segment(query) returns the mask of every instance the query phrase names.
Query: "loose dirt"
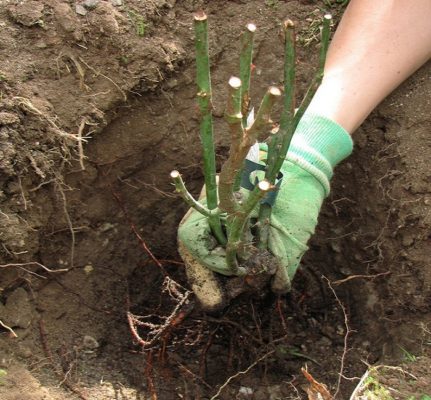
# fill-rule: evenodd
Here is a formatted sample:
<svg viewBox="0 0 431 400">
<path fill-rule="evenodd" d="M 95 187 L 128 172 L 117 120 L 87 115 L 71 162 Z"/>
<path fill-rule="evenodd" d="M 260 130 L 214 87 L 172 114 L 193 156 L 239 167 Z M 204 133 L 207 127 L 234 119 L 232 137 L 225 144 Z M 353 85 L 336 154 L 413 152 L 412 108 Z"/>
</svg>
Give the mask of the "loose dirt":
<svg viewBox="0 0 431 400">
<path fill-rule="evenodd" d="M 397 400 L 431 393 L 430 363 L 431 280 L 430 247 L 431 206 L 430 131 L 431 65 L 427 64 L 380 105 L 354 135 L 355 153 L 338 168 L 315 235 L 294 283 L 294 290 L 288 297 L 239 298 L 219 315 L 205 315 L 193 302 L 176 249 L 176 226 L 187 208 L 174 193 L 168 174 L 173 168 L 181 171 L 191 192 L 197 194 L 203 185 L 194 80 L 192 13 L 204 8 L 209 16 L 218 166 L 226 157 L 229 137 L 222 117 L 226 82 L 238 69 L 238 40 L 243 25 L 251 21 L 257 25 L 252 98 L 257 103 L 268 86 L 282 83 L 282 45 L 278 35 L 281 22 L 287 16 L 298 23 L 298 96 L 302 94 L 314 71 L 319 15 L 329 8 L 337 21 L 342 11 L 339 2 L 282 1 L 102 0 L 69 1 L 53 0 L 3 0 L 0 4 L 0 238 L 1 242 L 0 319 L 5 326 L 0 328 L 0 398 L 5 399 L 208 399 L 218 394 L 221 399 L 307 399 L 301 367 L 307 366 L 308 371 L 341 399 L 348 399 L 369 364 L 402 365 L 405 380 L 390 374 L 382 379 Z M 143 316 L 137 334 L 154 342 L 143 352 L 128 324 Z M 157 332 L 180 301 L 184 303 L 167 328 Z"/>
</svg>

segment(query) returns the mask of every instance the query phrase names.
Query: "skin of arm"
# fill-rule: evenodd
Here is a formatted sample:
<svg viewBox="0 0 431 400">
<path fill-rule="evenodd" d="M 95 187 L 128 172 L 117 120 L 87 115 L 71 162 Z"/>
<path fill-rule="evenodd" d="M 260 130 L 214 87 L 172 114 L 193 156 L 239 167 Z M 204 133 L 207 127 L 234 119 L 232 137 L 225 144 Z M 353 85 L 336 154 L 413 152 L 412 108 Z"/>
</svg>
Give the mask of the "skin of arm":
<svg viewBox="0 0 431 400">
<path fill-rule="evenodd" d="M 308 111 L 328 118 L 338 123 L 350 133 L 354 132 L 374 108 L 392 91 L 431 57 L 431 0 L 351 0 L 334 35 L 328 53 L 323 80 L 310 105 Z"/>
</svg>

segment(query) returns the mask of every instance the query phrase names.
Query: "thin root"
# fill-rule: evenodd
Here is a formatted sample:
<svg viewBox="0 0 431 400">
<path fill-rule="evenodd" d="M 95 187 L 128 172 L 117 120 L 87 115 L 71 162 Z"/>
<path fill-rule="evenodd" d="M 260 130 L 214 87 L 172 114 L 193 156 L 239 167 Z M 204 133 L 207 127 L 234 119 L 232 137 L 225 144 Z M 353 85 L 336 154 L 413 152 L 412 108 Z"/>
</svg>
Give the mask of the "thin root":
<svg viewBox="0 0 431 400">
<path fill-rule="evenodd" d="M 28 98 L 20 97 L 14 97 L 13 99 L 17 101 L 19 105 L 23 106 L 26 109 L 34 114 L 38 115 L 50 124 L 56 134 L 61 137 L 72 140 L 77 142 L 82 141 L 86 142 L 86 140 L 75 135 L 66 132 L 59 127 L 56 123 L 53 117 L 47 115 L 36 107 L 34 105 Z"/>
<path fill-rule="evenodd" d="M 3 320 L 0 320 L 0 326 L 1 326 L 6 329 L 11 333 L 12 337 L 17 338 L 18 336 L 11 327 L 8 326 L 1 321 Z"/>
</svg>

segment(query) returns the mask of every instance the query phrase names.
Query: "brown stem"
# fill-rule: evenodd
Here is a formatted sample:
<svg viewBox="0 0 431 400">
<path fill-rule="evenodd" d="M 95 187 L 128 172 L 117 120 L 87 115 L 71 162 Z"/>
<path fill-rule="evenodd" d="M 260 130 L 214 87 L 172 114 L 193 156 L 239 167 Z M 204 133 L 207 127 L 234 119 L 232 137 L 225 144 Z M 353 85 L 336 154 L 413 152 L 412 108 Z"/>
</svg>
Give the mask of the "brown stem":
<svg viewBox="0 0 431 400">
<path fill-rule="evenodd" d="M 234 196 L 233 188 L 238 171 L 241 169 L 244 158 L 242 149 L 243 145 L 244 130 L 242 122 L 241 103 L 241 80 L 236 77 L 231 77 L 228 86 L 229 91 L 225 116 L 231 132 L 231 146 L 228 160 L 224 164 L 220 173 L 219 182 L 219 208 L 224 211 L 230 214 L 237 212 L 239 206 L 237 201 Z"/>
<path fill-rule="evenodd" d="M 271 112 L 274 105 L 279 99 L 281 96 L 281 92 L 279 88 L 273 86 L 269 88 L 262 101 L 256 116 L 255 120 L 250 128 L 246 131 L 249 144 L 250 142 L 252 146 L 257 139 L 260 142 L 266 139 L 272 127 L 272 121 L 270 117 Z"/>
</svg>

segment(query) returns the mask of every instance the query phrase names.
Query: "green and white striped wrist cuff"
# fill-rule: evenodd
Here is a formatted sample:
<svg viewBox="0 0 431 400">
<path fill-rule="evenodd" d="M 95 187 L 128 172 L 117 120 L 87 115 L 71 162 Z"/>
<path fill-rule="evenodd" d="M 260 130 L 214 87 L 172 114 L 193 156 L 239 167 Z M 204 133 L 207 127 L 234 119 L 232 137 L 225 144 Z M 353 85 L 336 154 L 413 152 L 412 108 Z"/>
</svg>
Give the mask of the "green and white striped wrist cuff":
<svg viewBox="0 0 431 400">
<path fill-rule="evenodd" d="M 329 182 L 333 174 L 333 169 L 337 164 L 350 155 L 353 149 L 353 142 L 350 136 L 345 129 L 335 122 L 325 117 L 309 113 L 305 113 L 298 125 L 290 145 L 286 159 L 296 164 L 316 177 L 325 189 L 326 195 L 328 195 L 330 186 Z"/>
</svg>

